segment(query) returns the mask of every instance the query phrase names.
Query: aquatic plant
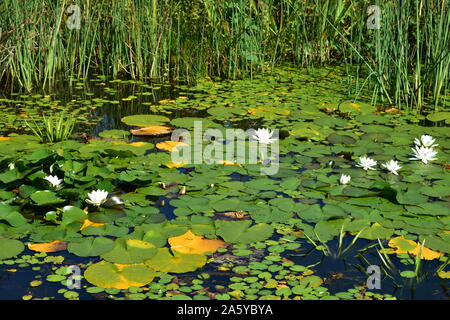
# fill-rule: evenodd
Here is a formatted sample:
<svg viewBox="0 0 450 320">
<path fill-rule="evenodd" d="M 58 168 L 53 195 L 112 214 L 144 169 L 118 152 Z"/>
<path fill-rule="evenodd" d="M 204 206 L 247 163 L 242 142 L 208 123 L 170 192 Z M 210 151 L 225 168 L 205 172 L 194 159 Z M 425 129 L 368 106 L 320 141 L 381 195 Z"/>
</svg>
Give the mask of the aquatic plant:
<svg viewBox="0 0 450 320">
<path fill-rule="evenodd" d="M 33 125 L 31 125 L 26 119 L 25 122 L 28 127 L 41 141 L 53 143 L 63 141 L 68 139 L 72 135 L 77 119 L 71 116 L 67 116 L 62 112 L 59 116 L 51 116 L 47 117 L 43 115 L 41 120 L 37 121 L 32 117 Z"/>
<path fill-rule="evenodd" d="M 410 150 L 414 151 L 413 152 L 413 157 L 409 159 L 412 160 L 419 160 L 426 164 L 429 162 L 436 160 L 437 152 L 432 147 L 416 146 Z"/>
<path fill-rule="evenodd" d="M 265 128 L 261 128 L 256 130 L 255 130 L 254 134 L 252 137 L 260 143 L 265 144 L 270 144 L 276 141 L 278 139 L 274 138 L 270 138 L 273 136 L 274 132 L 269 129 Z"/>
<path fill-rule="evenodd" d="M 340 180 L 340 184 L 344 185 L 349 183 L 351 179 L 351 176 L 349 175 L 341 174 Z"/>
<path fill-rule="evenodd" d="M 99 206 L 104 203 L 107 199 L 108 195 L 108 192 L 104 190 L 96 190 L 89 193 L 88 194 L 88 199 L 86 199 L 86 202 L 95 206 Z"/>
<path fill-rule="evenodd" d="M 383 164 L 382 163 L 382 167 L 386 168 L 387 170 L 395 175 L 398 175 L 398 169 L 399 171 L 402 167 L 399 165 L 398 161 L 392 160 L 391 160 L 387 162 Z"/>
<path fill-rule="evenodd" d="M 435 144 L 436 139 L 429 135 L 423 135 L 419 138 L 421 139 L 417 138 L 414 139 L 414 142 L 418 147 L 423 146 L 421 147 L 433 148 L 438 146 L 438 144 Z"/>
<path fill-rule="evenodd" d="M 124 73 L 135 79 L 155 78 L 166 79 L 182 79 L 193 82 L 205 76 L 225 78 L 252 78 L 261 73 L 267 74 L 283 63 L 309 67 L 327 64 L 345 63 L 351 96 L 356 101 L 364 91 L 370 93 L 373 105 L 381 101 L 395 104 L 407 110 L 420 110 L 427 103 L 437 111 L 448 89 L 450 55 L 448 50 L 450 39 L 450 12 L 447 0 L 422 0 L 376 3 L 377 12 L 367 12 L 367 1 L 269 0 L 236 0 L 225 2 L 217 0 L 177 1 L 154 0 L 150 1 L 78 1 L 76 9 L 68 12 L 69 2 L 4 0 L 0 4 L 1 52 L 0 74 L 2 79 L 18 84 L 28 90 L 38 86 L 54 85 L 58 78 L 86 78 L 95 71 L 114 78 Z M 376 29 L 368 28 L 366 22 L 378 14 L 382 17 Z"/>
<path fill-rule="evenodd" d="M 62 187 L 63 179 L 59 179 L 57 176 L 47 175 L 49 176 L 45 176 L 44 179 L 49 182 L 51 186 L 55 189 L 58 189 Z"/>
<path fill-rule="evenodd" d="M 356 166 L 359 167 L 360 167 L 367 171 L 368 170 L 377 170 L 373 167 L 377 164 L 377 161 L 376 161 L 371 158 L 363 156 L 359 158 L 359 161 Z"/>
</svg>

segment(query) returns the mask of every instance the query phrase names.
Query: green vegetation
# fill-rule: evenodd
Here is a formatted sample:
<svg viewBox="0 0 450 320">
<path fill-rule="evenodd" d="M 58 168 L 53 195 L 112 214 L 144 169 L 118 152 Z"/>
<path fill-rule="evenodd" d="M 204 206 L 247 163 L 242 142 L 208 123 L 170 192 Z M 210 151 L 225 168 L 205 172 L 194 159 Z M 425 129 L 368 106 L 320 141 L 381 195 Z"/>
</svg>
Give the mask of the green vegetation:
<svg viewBox="0 0 450 320">
<path fill-rule="evenodd" d="M 199 81 L 196 86 L 176 85 L 179 95 L 151 103 L 144 98 L 164 87 L 133 80 L 104 82 L 101 77 L 81 88 L 86 99 L 80 99 L 78 90 L 65 99 L 72 110 L 86 120 L 94 105 L 112 108 L 106 115 L 117 120 L 112 129 L 105 130 L 90 139 L 65 139 L 57 143 L 42 142 L 38 136 L 19 134 L 23 117 L 9 110 L 24 108 L 39 113 L 40 109 L 63 104 L 59 97 L 23 96 L 1 101 L 6 104 L 2 130 L 18 125 L 13 133 L 3 133 L 0 140 L 0 268 L 31 269 L 37 273 L 24 299 L 64 298 L 69 299 L 99 298 L 122 299 L 262 299 L 391 299 L 401 297 L 394 288 L 414 289 L 424 281 L 448 281 L 450 245 L 449 171 L 450 150 L 448 125 L 450 121 L 446 112 L 431 112 L 426 115 L 411 115 L 374 107 L 367 103 L 349 101 L 342 87 L 346 80 L 336 68 L 314 69 L 309 72 L 283 68 L 274 70 L 272 76 L 255 75 L 253 80 Z M 229 127 L 279 129 L 279 172 L 270 176 L 261 175 L 261 164 L 233 163 L 173 164 L 164 138 L 136 141 L 131 128 L 160 125 L 192 130 L 196 120 L 201 120 L 204 126 L 223 132 Z M 367 280 L 366 270 L 369 265 L 378 265 L 382 272 L 382 294 L 359 286 Z M 81 290 L 66 288 L 68 269 L 79 258 Z M 331 260 L 356 265 L 357 275 L 320 269 Z M 41 285 L 48 282 L 59 284 L 58 291 L 50 297 L 42 297 Z M 150 114 L 122 114 L 122 110 L 137 105 L 153 110 Z M 418 144 L 429 146 L 434 153 L 415 154 L 420 160 L 413 160 L 412 148 Z M 334 282 L 348 283 L 344 289 L 329 286 Z M 432 125 L 425 127 L 418 124 L 427 119 Z M 90 88 L 95 91 L 98 98 L 92 98 Z M 360 95 L 366 102 L 371 94 Z M 40 252 L 31 256 L 27 249 Z M 212 141 L 203 141 L 203 146 L 209 146 Z M 121 90 L 129 85 L 134 91 Z"/>
<path fill-rule="evenodd" d="M 420 110 L 426 105 L 438 111 L 449 89 L 450 55 L 450 4 L 445 0 L 395 0 L 370 2 L 363 0 L 354 1 L 282 0 L 235 0 L 229 1 L 209 0 L 93 1 L 79 1 L 79 10 L 67 11 L 70 1 L 5 0 L 0 3 L 0 79 L 29 90 L 54 84 L 57 79 L 88 78 L 94 71 L 110 77 L 128 76 L 134 79 L 146 79 L 151 78 L 185 80 L 192 83 L 206 76 L 224 78 L 252 78 L 259 73 L 270 74 L 275 67 L 285 62 L 300 68 L 331 64 L 346 65 L 347 89 L 352 99 L 358 99 L 363 89 L 370 92 L 372 104 L 391 103 L 408 110 Z M 366 22 L 373 18 L 373 13 L 366 14 L 367 7 L 374 4 L 380 7 L 380 29 L 368 29 Z M 80 17 L 79 29 L 75 27 L 78 13 Z"/>
<path fill-rule="evenodd" d="M 72 134 L 76 123 L 76 119 L 72 116 L 67 116 L 63 113 L 58 116 L 53 116 L 47 117 L 43 115 L 42 119 L 40 124 L 36 120 L 32 119 L 33 124 L 31 124 L 26 121 L 25 122 L 30 130 L 43 142 L 60 142 L 68 139 Z"/>
</svg>

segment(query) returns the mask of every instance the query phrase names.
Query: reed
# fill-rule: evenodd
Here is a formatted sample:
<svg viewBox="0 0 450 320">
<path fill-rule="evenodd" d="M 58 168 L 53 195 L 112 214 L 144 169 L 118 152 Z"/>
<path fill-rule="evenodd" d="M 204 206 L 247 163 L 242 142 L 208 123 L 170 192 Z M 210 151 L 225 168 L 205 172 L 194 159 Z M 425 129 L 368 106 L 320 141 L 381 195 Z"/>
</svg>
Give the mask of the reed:
<svg viewBox="0 0 450 320">
<path fill-rule="evenodd" d="M 53 143 L 67 140 L 73 132 L 76 122 L 76 118 L 71 116 L 67 116 L 63 113 L 59 114 L 61 115 L 47 117 L 44 115 L 40 121 L 38 120 L 32 119 L 33 124 L 26 121 L 25 122 L 29 129 L 43 142 L 48 142 Z"/>
<path fill-rule="evenodd" d="M 269 72 L 279 65 L 288 63 L 298 67 L 310 67 L 333 64 L 345 65 L 349 82 L 348 92 L 357 100 L 362 94 L 371 96 L 373 104 L 395 104 L 407 111 L 420 111 L 424 104 L 437 111 L 449 89 L 450 57 L 450 23 L 449 2 L 445 0 L 354 0 L 232 0 L 228 1 L 214 0 L 80 0 L 76 2 L 80 9 L 80 29 L 68 27 L 76 20 L 76 11 L 68 12 L 69 6 L 75 3 L 69 0 L 3 0 L 0 4 L 0 80 L 11 85 L 17 85 L 29 91 L 38 86 L 51 86 L 59 79 L 85 78 L 95 72 L 110 77 L 129 77 L 135 79 L 155 79 L 194 81 L 202 77 L 237 78 L 252 78 L 254 74 Z M 374 4 L 380 7 L 381 29 L 367 29 L 367 7 Z"/>
</svg>

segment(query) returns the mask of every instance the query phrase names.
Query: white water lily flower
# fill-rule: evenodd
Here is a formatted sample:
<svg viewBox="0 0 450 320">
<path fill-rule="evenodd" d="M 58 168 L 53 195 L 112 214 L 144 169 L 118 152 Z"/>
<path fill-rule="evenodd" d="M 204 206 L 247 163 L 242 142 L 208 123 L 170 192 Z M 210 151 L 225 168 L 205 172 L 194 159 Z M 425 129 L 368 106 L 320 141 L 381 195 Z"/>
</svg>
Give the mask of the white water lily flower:
<svg viewBox="0 0 450 320">
<path fill-rule="evenodd" d="M 416 145 L 420 147 L 421 146 L 431 148 L 429 147 L 434 147 L 438 146 L 438 144 L 434 144 L 436 140 L 431 136 L 429 135 L 423 135 L 420 137 L 420 141 L 418 138 L 415 138 L 414 142 Z"/>
<path fill-rule="evenodd" d="M 60 179 L 56 176 L 49 175 L 43 178 L 48 181 L 52 186 L 53 187 L 57 189 L 58 188 L 60 188 L 63 181 L 63 179 Z"/>
<path fill-rule="evenodd" d="M 340 180 L 340 184 L 344 185 L 348 183 L 351 179 L 351 176 L 349 175 L 341 174 Z"/>
<path fill-rule="evenodd" d="M 398 175 L 398 172 L 396 172 L 402 168 L 399 164 L 398 161 L 392 160 L 391 160 L 383 164 L 382 165 L 382 166 L 395 175 Z"/>
<path fill-rule="evenodd" d="M 429 162 L 438 159 L 436 158 L 437 152 L 431 147 L 416 146 L 415 148 L 412 148 L 413 153 L 414 157 L 410 158 L 410 160 L 419 160 L 426 164 Z"/>
<path fill-rule="evenodd" d="M 251 137 L 261 143 L 266 144 L 270 144 L 277 140 L 276 138 L 273 139 L 271 138 L 274 133 L 275 132 L 265 128 L 263 128 L 255 130 L 255 135 L 254 135 Z"/>
<path fill-rule="evenodd" d="M 361 167 L 365 170 L 376 170 L 376 169 L 372 167 L 374 166 L 378 163 L 375 160 L 368 157 L 362 157 L 358 158 L 360 159 L 359 163 L 355 166 L 360 167 Z"/>
<path fill-rule="evenodd" d="M 90 204 L 97 206 L 99 206 L 105 202 L 107 198 L 108 194 L 108 192 L 103 190 L 97 190 L 90 193 L 88 193 L 88 196 L 90 198 L 85 200 L 85 201 Z"/>
<path fill-rule="evenodd" d="M 8 166 L 9 170 L 14 170 L 15 168 L 15 164 L 13 163 L 9 163 Z"/>
</svg>

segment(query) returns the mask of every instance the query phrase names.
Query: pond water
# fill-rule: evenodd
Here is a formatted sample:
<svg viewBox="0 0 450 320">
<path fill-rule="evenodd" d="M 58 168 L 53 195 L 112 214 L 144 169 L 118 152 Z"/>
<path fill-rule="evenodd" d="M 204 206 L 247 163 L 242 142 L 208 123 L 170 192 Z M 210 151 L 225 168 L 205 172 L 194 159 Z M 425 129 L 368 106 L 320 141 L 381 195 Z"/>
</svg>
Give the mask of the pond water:
<svg viewBox="0 0 450 320">
<path fill-rule="evenodd" d="M 424 115 L 409 115 L 389 106 L 371 106 L 363 94 L 360 101 L 350 101 L 346 95 L 348 82 L 336 67 L 310 71 L 281 68 L 271 76 L 260 76 L 251 81 L 202 81 L 191 87 L 184 84 L 155 83 L 126 80 L 107 80 L 100 76 L 89 81 L 78 80 L 71 84 L 63 83 L 49 93 L 41 91 L 30 94 L 9 94 L 1 99 L 0 140 L 0 233 L 0 247 L 6 251 L 1 260 L 0 299 L 385 299 L 448 299 L 450 238 L 450 182 L 448 168 L 450 156 L 449 129 L 445 121 L 431 121 Z M 147 126 L 161 125 L 192 130 L 195 119 L 224 133 L 226 128 L 279 130 L 279 170 L 270 176 L 260 175 L 261 164 L 186 164 L 172 167 L 170 153 L 158 143 L 170 140 L 170 135 L 145 136 L 129 135 L 129 130 L 138 128 L 121 121 L 125 116 L 163 115 L 168 120 L 149 122 Z M 78 120 L 71 140 L 54 145 L 45 145 L 32 137 L 27 122 L 62 111 L 69 113 Z M 414 139 L 429 134 L 435 139 L 437 156 L 427 163 L 411 160 Z M 117 196 L 125 203 L 118 206 L 92 206 L 84 202 L 90 192 L 99 188 Z M 65 283 L 71 276 L 67 266 L 76 266 L 82 275 L 79 289 L 68 289 Z M 65 242 L 61 250 L 45 253 L 43 249 L 29 250 L 27 244 Z M 379 267 L 380 288 L 368 288 L 368 266 Z M 189 238 L 182 243 L 183 254 L 177 254 L 171 241 L 189 231 L 203 239 Z M 64 178 L 64 188 L 50 188 L 43 178 L 51 173 Z M 366 155 L 378 161 L 376 170 L 365 170 L 356 164 Z M 392 159 L 399 161 L 398 176 L 380 165 Z M 225 241 L 210 254 L 203 247 L 209 239 Z M 345 184 L 339 182 L 342 174 L 351 175 L 351 181 Z M 117 137 L 117 130 L 127 131 L 124 140 Z M 99 276 L 106 271 L 108 280 Z M 83 226 L 88 219 L 94 225 Z M 173 257 L 165 251 L 170 246 Z M 125 270 L 137 266 L 135 272 Z M 83 212 L 90 217 L 81 219 Z"/>
</svg>

